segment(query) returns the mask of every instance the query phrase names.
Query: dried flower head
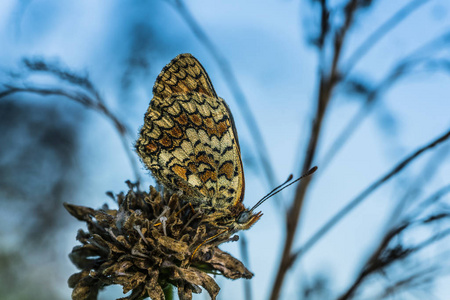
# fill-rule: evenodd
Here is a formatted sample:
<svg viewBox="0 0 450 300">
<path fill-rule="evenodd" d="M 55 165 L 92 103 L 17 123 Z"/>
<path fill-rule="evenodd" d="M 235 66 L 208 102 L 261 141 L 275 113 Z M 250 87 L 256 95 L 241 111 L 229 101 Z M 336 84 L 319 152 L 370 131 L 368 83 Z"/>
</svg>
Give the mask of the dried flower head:
<svg viewBox="0 0 450 300">
<path fill-rule="evenodd" d="M 147 297 L 155 300 L 164 298 L 164 289 L 172 285 L 177 287 L 180 299 L 192 299 L 192 293 L 201 293 L 201 287 L 207 290 L 212 299 L 216 298 L 220 288 L 210 274 L 221 274 L 230 279 L 245 278 L 250 279 L 253 275 L 240 261 L 218 248 L 218 244 L 239 239 L 229 231 L 224 231 L 223 226 L 217 225 L 212 211 L 207 213 L 189 203 L 181 201 L 177 195 L 168 193 L 162 195 L 150 186 L 150 193 L 138 191 L 136 187 L 130 184 L 130 189 L 126 196 L 122 193 L 117 196 L 118 210 L 110 209 L 105 205 L 102 209 L 96 210 L 86 207 L 64 204 L 69 213 L 78 219 L 87 223 L 88 232 L 79 229 L 77 239 L 82 245 L 74 247 L 69 256 L 71 260 L 81 271 L 69 277 L 69 286 L 73 288 L 72 299 L 97 299 L 98 291 L 107 285 L 122 284 L 124 293 L 132 291 L 130 295 L 121 299 L 141 299 Z"/>
</svg>

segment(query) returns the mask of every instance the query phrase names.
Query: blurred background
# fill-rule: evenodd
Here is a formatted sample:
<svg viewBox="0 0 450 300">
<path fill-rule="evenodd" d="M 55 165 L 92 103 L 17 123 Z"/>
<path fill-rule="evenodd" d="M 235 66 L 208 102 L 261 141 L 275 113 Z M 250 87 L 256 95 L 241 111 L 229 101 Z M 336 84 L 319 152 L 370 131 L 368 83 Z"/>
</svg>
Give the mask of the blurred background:
<svg viewBox="0 0 450 300">
<path fill-rule="evenodd" d="M 76 243 L 76 229 L 86 226 L 63 210 L 62 202 L 98 208 L 105 203 L 114 208 L 114 203 L 104 192 L 127 191 L 126 180 L 141 180 L 143 189 L 155 183 L 134 152 L 133 145 L 152 95 L 154 80 L 164 66 L 179 53 L 192 53 L 205 67 L 219 95 L 227 101 L 234 116 L 241 146 L 246 182 L 245 206 L 250 206 L 292 174 L 298 176 L 312 164 L 320 167 L 314 176 L 300 186 L 287 189 L 261 206 L 264 216 L 252 229 L 242 234 L 239 242 L 225 244 L 221 248 L 241 259 L 247 245 L 248 259 L 245 264 L 255 275 L 251 281 L 216 278 L 221 288 L 218 299 L 449 299 L 450 260 L 449 218 L 450 210 L 450 144 L 447 140 L 450 126 L 450 2 L 443 0 L 358 0 L 290 0 L 208 1 L 193 0 L 111 1 L 3 0 L 0 4 L 0 290 L 0 299 L 70 299 L 71 290 L 67 285 L 68 277 L 77 271 L 67 256 Z M 100 294 L 100 300 L 123 297 L 120 287 L 110 287 Z M 279 270 L 280 261 L 287 261 L 286 252 L 297 255 L 285 273 Z M 317 231 L 340 211 L 338 217 L 318 236 Z M 204 291 L 193 299 L 210 299 Z M 437 147 L 427 148 L 434 140 Z M 353 200 L 354 205 L 341 210 Z"/>
</svg>

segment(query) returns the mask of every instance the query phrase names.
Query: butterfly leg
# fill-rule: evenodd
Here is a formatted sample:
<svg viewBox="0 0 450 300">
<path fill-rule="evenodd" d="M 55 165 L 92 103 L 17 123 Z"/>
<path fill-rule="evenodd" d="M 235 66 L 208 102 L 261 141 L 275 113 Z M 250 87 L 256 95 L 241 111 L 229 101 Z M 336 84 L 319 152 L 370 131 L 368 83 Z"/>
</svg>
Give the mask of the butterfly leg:
<svg viewBox="0 0 450 300">
<path fill-rule="evenodd" d="M 195 250 L 193 252 L 191 256 L 191 258 L 192 260 L 195 254 L 199 249 L 202 246 L 207 243 L 212 241 L 224 233 L 228 232 L 230 230 L 227 228 L 218 232 L 218 233 L 202 242 L 201 244 L 197 246 Z"/>
</svg>

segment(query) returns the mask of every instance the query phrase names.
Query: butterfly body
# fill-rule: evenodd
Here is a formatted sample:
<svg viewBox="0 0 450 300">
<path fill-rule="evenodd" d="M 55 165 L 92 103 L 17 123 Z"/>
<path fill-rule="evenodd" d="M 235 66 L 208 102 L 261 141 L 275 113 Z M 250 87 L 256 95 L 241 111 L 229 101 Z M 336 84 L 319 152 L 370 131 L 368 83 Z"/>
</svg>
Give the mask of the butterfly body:
<svg viewBox="0 0 450 300">
<path fill-rule="evenodd" d="M 162 70 L 155 83 L 153 90 L 154 96 L 146 113 L 143 126 L 136 144 L 138 154 L 157 180 L 166 188 L 181 193 L 183 198 L 207 212 L 210 221 L 231 231 L 247 229 L 259 219 L 261 215 L 250 212 L 242 205 L 245 183 L 238 138 L 231 112 L 223 99 L 218 97 L 206 72 L 199 62 L 191 54 L 181 54 L 174 59 Z"/>
</svg>

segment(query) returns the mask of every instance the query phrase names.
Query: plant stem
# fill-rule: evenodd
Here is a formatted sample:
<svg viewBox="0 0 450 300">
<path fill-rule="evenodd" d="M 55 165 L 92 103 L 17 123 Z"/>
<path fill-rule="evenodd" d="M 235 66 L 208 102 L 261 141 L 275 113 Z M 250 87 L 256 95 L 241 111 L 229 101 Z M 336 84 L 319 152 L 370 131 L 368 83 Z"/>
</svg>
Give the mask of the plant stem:
<svg viewBox="0 0 450 300">
<path fill-rule="evenodd" d="M 173 286 L 171 284 L 167 284 L 165 288 L 163 290 L 165 298 L 165 300 L 173 300 Z"/>
</svg>

